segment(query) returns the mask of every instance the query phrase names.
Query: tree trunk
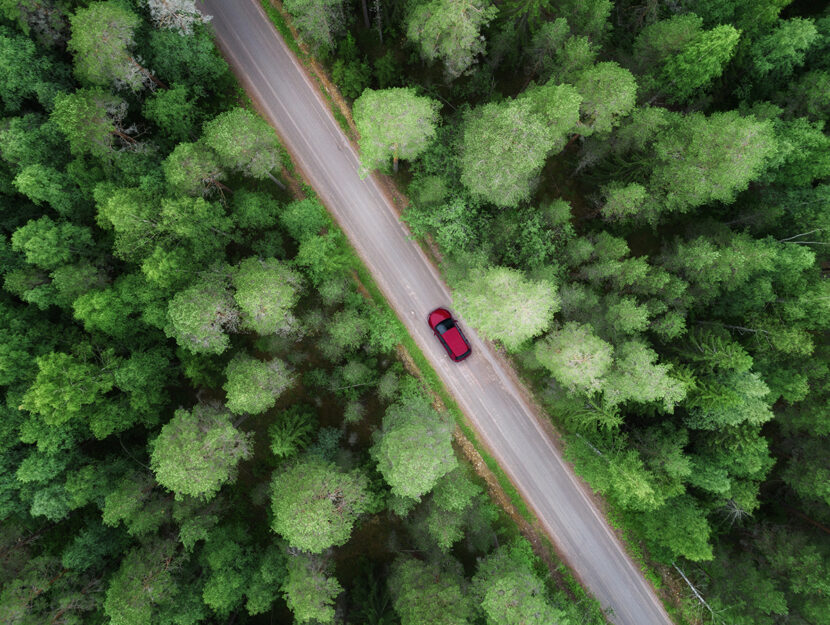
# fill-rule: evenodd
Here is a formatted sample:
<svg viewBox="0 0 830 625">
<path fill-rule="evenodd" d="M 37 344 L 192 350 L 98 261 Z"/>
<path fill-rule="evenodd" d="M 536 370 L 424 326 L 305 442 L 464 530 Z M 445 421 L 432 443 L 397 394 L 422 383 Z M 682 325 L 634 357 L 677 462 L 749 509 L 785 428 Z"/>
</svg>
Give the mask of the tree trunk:
<svg viewBox="0 0 830 625">
<path fill-rule="evenodd" d="M 287 190 L 287 186 L 283 183 L 277 178 L 269 172 L 268 171 L 267 175 L 279 188 L 283 190 Z"/>
<path fill-rule="evenodd" d="M 382 21 L 382 8 L 380 4 L 380 0 L 374 0 L 374 3 L 376 15 L 377 26 L 379 38 L 380 43 L 383 44 Z"/>
<path fill-rule="evenodd" d="M 399 160 L 397 155 L 396 153 L 393 157 L 393 173 L 398 173 L 398 166 Z"/>
<path fill-rule="evenodd" d="M 370 23 L 368 11 L 367 0 L 361 0 L 363 17 L 364 19 L 364 24 L 366 29 L 370 29 Z"/>
</svg>

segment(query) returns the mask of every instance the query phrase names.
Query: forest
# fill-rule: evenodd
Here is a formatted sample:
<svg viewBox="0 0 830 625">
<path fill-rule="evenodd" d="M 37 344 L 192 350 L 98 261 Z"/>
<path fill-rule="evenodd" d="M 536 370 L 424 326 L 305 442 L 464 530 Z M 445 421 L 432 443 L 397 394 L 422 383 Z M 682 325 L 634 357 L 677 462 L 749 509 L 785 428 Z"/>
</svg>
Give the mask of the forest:
<svg viewBox="0 0 830 625">
<path fill-rule="evenodd" d="M 393 624 L 494 622 L 531 616 L 547 622 L 602 624 L 604 615 L 560 564 L 552 572 L 492 498 L 454 438 L 455 424 L 422 377 L 398 355 L 404 327 L 375 295 L 365 271 L 311 189 L 301 183 L 274 131 L 254 111 L 213 44 L 209 25 L 192 2 L 135 1 L 50 2 L 0 2 L 0 224 L 0 334 L 0 623 L 11 625 L 187 625 L 199 623 L 314 623 Z"/>
<path fill-rule="evenodd" d="M 442 0 L 348 4 L 336 0 L 284 0 L 283 4 L 312 53 L 325 62 L 344 96 L 351 99 L 365 169 L 391 173 L 411 201 L 403 218 L 439 258 L 461 316 L 509 355 L 567 440 L 567 455 L 592 488 L 607 500 L 611 517 L 651 567 L 653 577 L 688 594 L 680 618 L 727 624 L 830 623 L 830 428 L 828 370 L 830 175 L 830 10 L 824 4 L 786 0 L 503 0 Z"/>
<path fill-rule="evenodd" d="M 372 291 L 352 250 L 311 189 L 302 184 L 276 134 L 253 110 L 216 48 L 195 0 L 0 0 L 0 504 L 0 622 L 14 624 L 348 623 L 356 625 L 603 624 L 603 616 L 562 567 L 555 576 L 492 498 L 454 439 L 455 423 L 400 355 L 403 327 Z M 262 0 L 275 20 L 287 18 L 352 106 L 363 168 L 387 173 L 411 200 L 403 219 L 438 258 L 462 318 L 507 354 L 559 430 L 576 470 L 607 501 L 609 514 L 658 587 L 672 589 L 671 611 L 678 623 L 829 625 L 830 621 L 830 372 L 828 368 L 830 183 L 830 11 L 803 0 L 406 0 L 402 1 Z"/>
</svg>

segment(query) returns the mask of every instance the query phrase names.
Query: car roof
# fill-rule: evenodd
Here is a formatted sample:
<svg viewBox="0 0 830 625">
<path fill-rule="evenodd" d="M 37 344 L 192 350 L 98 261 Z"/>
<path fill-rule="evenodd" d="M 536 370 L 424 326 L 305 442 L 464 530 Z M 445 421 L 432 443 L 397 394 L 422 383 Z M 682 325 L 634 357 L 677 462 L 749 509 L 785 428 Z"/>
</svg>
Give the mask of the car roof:
<svg viewBox="0 0 830 625">
<path fill-rule="evenodd" d="M 469 347 L 457 327 L 454 324 L 450 329 L 440 335 L 446 342 L 455 356 L 459 356 L 469 350 Z"/>
</svg>

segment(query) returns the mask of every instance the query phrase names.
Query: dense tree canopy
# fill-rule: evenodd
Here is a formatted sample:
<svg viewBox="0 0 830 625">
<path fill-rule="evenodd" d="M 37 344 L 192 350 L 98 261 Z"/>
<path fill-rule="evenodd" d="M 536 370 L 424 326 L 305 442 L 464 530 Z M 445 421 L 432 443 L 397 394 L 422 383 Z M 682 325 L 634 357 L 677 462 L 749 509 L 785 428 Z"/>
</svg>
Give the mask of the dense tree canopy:
<svg viewBox="0 0 830 625">
<path fill-rule="evenodd" d="M 215 45 L 204 6 L 191 0 L 0 0 L 0 561 L 0 620 L 16 623 L 117 623 L 143 625 L 286 621 L 385 623 L 605 623 L 563 566 L 552 577 L 464 459 L 464 431 L 399 360 L 403 328 L 378 298 L 344 235 L 294 169 L 271 126 L 254 112 Z M 354 112 L 365 169 L 393 169 L 404 219 L 439 262 L 464 325 L 507 349 L 518 373 L 559 429 L 566 457 L 599 495 L 650 571 L 671 589 L 678 620 L 760 625 L 828 625 L 828 379 L 828 207 L 830 203 L 830 14 L 820 5 L 779 0 L 692 0 L 670 3 L 598 0 L 420 0 L 404 3 L 285 0 L 286 16 L 263 4 L 291 46 L 291 25 L 300 32 L 302 62 L 325 69 Z M 322 89 L 343 105 L 329 81 Z"/>
</svg>

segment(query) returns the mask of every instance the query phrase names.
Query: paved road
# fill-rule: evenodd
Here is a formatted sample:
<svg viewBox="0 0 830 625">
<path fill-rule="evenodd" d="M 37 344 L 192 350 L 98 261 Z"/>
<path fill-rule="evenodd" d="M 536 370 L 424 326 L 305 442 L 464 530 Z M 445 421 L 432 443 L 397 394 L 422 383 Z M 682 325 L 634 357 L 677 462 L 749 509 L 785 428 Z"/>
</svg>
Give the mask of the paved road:
<svg viewBox="0 0 830 625">
<path fill-rule="evenodd" d="M 252 99 L 256 101 L 295 157 L 296 164 L 337 220 L 368 267 L 383 292 L 489 448 L 538 517 L 573 570 L 604 607 L 613 609 L 612 621 L 620 625 L 665 625 L 671 622 L 652 589 L 629 558 L 536 419 L 533 407 L 526 401 L 499 358 L 465 325 L 465 330 L 475 353 L 460 365 L 450 361 L 426 325 L 427 312 L 438 306 L 452 303 L 449 290 L 417 244 L 408 239 L 408 230 L 399 220 L 373 177 L 360 180 L 358 157 L 301 68 L 267 18 L 257 0 L 205 0 L 202 11 L 212 15 L 219 46 Z"/>
</svg>

